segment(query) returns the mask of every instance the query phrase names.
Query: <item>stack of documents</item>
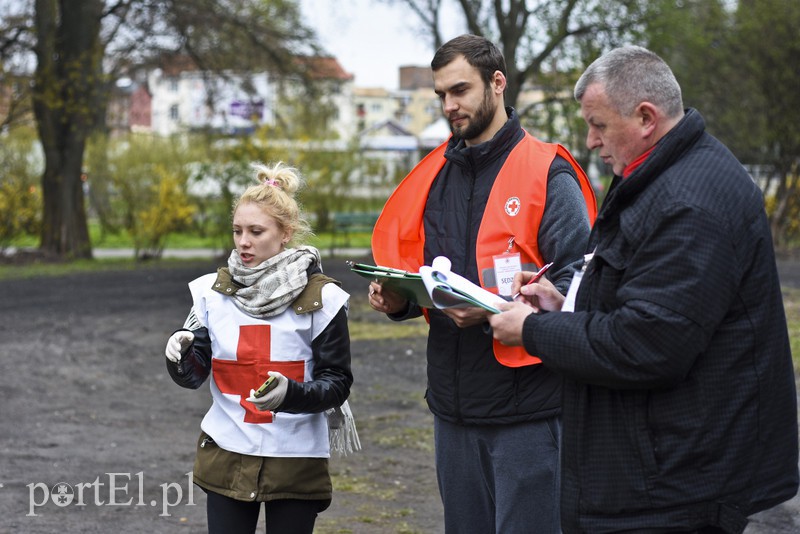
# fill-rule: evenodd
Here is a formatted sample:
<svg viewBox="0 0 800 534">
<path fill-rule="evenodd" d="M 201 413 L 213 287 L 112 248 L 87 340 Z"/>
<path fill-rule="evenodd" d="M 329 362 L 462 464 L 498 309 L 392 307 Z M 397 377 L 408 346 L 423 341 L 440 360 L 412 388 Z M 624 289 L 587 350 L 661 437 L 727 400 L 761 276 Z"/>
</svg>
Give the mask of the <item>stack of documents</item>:
<svg viewBox="0 0 800 534">
<path fill-rule="evenodd" d="M 502 297 L 484 289 L 450 270 L 452 264 L 448 258 L 441 256 L 434 259 L 431 266 L 421 266 L 418 273 L 414 273 L 386 267 L 349 262 L 352 271 L 366 278 L 379 283 L 384 287 L 394 291 L 420 306 L 430 308 L 434 307 L 439 309 L 465 307 L 481 307 L 493 313 L 499 313 L 498 304 L 507 301 Z"/>
<path fill-rule="evenodd" d="M 507 301 L 502 297 L 480 287 L 462 276 L 452 272 L 450 260 L 442 255 L 435 258 L 430 266 L 421 266 L 419 271 L 433 303 L 438 309 L 466 307 L 481 307 L 492 313 L 500 313 L 498 305 Z"/>
</svg>

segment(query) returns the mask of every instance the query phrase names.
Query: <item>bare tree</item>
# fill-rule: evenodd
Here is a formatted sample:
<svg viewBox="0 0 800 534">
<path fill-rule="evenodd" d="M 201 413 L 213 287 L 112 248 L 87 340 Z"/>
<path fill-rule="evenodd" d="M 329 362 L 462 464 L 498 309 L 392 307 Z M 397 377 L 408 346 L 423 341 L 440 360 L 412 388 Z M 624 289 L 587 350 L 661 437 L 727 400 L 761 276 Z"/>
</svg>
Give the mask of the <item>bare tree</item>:
<svg viewBox="0 0 800 534">
<path fill-rule="evenodd" d="M 35 26 L 37 63 L 33 89 L 33 107 L 45 158 L 45 168 L 42 180 L 43 204 L 43 228 L 40 246 L 45 252 L 79 258 L 91 257 L 81 178 L 82 159 L 86 140 L 92 128 L 92 109 L 100 100 L 99 88 L 103 50 L 99 35 L 103 5 L 101 1 L 83 1 L 62 12 L 56 0 L 35 0 Z"/>
<path fill-rule="evenodd" d="M 30 74 L 26 72 L 24 65 L 26 60 L 24 52 L 31 49 L 31 20 L 28 12 L 23 5 L 3 4 L 0 8 L 0 20 L 8 21 L 7 25 L 0 25 L 0 102 L 0 132 L 22 121 L 31 113 L 29 84 Z"/>
<path fill-rule="evenodd" d="M 438 49 L 444 42 L 441 31 L 441 14 L 443 7 L 443 0 L 394 0 L 398 3 L 406 4 L 414 13 L 419 19 L 423 26 L 422 33 L 427 34 L 431 41 L 434 50 Z"/>
<path fill-rule="evenodd" d="M 644 2 L 637 0 L 391 0 L 396 3 L 405 5 L 421 20 L 436 49 L 443 43 L 441 23 L 446 2 L 463 19 L 468 32 L 488 38 L 500 47 L 506 59 L 508 71 L 508 85 L 505 98 L 507 105 L 515 106 L 521 90 L 528 84 L 538 85 L 544 83 L 552 68 L 568 70 L 573 69 L 585 58 L 585 52 L 592 53 L 607 43 L 614 43 L 625 31 L 639 23 Z"/>
</svg>

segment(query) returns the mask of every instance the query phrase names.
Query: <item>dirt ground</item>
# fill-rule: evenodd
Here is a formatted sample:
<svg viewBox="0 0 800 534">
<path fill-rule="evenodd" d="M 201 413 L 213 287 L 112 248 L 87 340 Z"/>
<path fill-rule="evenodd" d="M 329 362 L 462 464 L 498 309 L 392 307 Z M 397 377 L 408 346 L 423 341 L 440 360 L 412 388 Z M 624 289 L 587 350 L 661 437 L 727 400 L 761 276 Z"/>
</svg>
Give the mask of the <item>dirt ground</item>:
<svg viewBox="0 0 800 534">
<path fill-rule="evenodd" d="M 0 533 L 102 532 L 139 533 L 205 532 L 205 498 L 203 492 L 189 482 L 200 421 L 211 400 L 206 386 L 195 392 L 173 385 L 164 368 L 163 348 L 170 333 L 181 326 L 191 303 L 186 282 L 217 267 L 211 259 L 168 268 L 147 264 L 135 270 L 0 282 Z M 331 459 L 335 490 L 333 505 L 318 519 L 318 533 L 442 533 L 442 511 L 437 492 L 433 462 L 432 419 L 423 400 L 425 377 L 424 337 L 353 341 L 353 368 L 355 379 L 351 399 L 363 447 L 361 453 Z M 384 317 L 366 310 L 364 281 L 346 270 L 343 260 L 325 259 L 325 272 L 341 280 L 354 297 L 350 321 L 382 333 L 393 327 Z M 752 518 L 747 534 L 800 532 L 800 501 L 796 499 Z M 783 282 L 800 288 L 800 262 L 782 264 Z"/>
</svg>

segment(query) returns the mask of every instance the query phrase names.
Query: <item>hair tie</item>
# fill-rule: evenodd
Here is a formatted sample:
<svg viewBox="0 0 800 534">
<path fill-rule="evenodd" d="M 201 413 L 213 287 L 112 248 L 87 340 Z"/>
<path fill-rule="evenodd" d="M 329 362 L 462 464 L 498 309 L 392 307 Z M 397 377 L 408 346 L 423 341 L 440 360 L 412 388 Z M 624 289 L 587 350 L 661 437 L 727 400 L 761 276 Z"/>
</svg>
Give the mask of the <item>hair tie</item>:
<svg viewBox="0 0 800 534">
<path fill-rule="evenodd" d="M 276 180 L 272 179 L 265 179 L 264 183 L 271 186 L 281 189 L 281 187 Z"/>
</svg>

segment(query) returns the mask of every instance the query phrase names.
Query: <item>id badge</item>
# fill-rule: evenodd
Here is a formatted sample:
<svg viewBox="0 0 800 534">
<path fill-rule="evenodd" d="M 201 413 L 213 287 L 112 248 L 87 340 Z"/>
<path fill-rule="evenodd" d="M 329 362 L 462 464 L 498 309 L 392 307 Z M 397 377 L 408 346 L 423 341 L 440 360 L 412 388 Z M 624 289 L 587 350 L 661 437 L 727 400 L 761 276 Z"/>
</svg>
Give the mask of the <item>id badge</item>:
<svg viewBox="0 0 800 534">
<path fill-rule="evenodd" d="M 594 255 L 594 251 L 591 253 L 584 255 L 584 262 L 581 270 L 576 272 L 573 277 L 563 304 L 561 310 L 564 312 L 574 312 L 576 302 L 576 298 L 582 279 L 584 273 L 588 265 L 592 260 Z"/>
<path fill-rule="evenodd" d="M 498 295 L 510 297 L 512 294 L 512 288 L 514 275 L 522 270 L 521 265 L 521 258 L 519 253 L 506 253 L 493 256 L 495 276 L 497 283 Z"/>
<path fill-rule="evenodd" d="M 574 274 L 563 304 L 561 310 L 563 312 L 574 312 L 575 309 L 576 297 L 581 281 L 582 281 L 583 271 L 579 271 Z"/>
</svg>

